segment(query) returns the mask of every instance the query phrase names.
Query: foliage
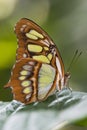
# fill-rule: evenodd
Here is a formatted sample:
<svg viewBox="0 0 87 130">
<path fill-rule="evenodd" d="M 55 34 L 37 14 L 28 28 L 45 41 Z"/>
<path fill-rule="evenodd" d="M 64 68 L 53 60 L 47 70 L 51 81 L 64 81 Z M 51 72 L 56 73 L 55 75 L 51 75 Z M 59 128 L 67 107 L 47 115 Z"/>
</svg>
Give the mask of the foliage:
<svg viewBox="0 0 87 130">
<path fill-rule="evenodd" d="M 65 88 L 56 94 L 56 98 L 57 96 L 56 100 L 52 100 L 55 98 L 55 96 L 51 96 L 51 98 L 48 98 L 47 101 L 37 103 L 28 105 L 25 106 L 25 105 L 19 102 L 14 100 L 11 102 L 6 103 L 2 102 L 0 104 L 0 130 L 21 130 L 30 130 L 28 129 L 37 130 L 59 130 L 69 124 L 75 124 L 79 126 L 83 126 L 82 129 L 83 130 L 84 127 L 87 127 L 87 93 L 77 92 L 71 92 L 71 90 Z"/>
</svg>

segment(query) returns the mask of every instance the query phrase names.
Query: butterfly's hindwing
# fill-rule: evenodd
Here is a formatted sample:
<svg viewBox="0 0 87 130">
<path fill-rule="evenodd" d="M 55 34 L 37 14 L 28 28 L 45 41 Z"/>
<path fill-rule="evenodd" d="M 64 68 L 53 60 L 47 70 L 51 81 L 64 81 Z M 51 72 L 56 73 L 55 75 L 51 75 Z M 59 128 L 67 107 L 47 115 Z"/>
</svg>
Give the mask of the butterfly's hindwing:
<svg viewBox="0 0 87 130">
<path fill-rule="evenodd" d="M 13 74 L 12 72 L 11 78 L 7 85 L 4 87 L 8 87 L 8 86 L 12 87 L 12 90 L 14 97 L 15 100 L 20 100 L 18 101 L 25 102 L 27 104 L 33 102 L 43 100 L 48 96 L 50 91 L 53 92 L 53 91 L 55 88 L 53 87 L 54 88 L 53 90 L 52 87 L 53 85 L 54 87 L 55 82 L 54 81 L 56 73 L 56 72 L 55 68 L 54 68 L 47 64 L 43 64 L 34 60 L 28 58 L 24 58 L 26 59 L 23 59 L 16 63 L 16 64 L 13 69 Z"/>
</svg>

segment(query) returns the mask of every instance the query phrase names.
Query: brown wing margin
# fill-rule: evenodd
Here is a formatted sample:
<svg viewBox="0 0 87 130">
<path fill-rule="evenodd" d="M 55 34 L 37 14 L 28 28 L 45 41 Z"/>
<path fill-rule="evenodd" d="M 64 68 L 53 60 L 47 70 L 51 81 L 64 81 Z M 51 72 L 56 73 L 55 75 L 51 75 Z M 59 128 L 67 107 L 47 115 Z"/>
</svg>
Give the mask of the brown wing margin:
<svg viewBox="0 0 87 130">
<path fill-rule="evenodd" d="M 12 71 L 11 79 L 9 81 L 5 86 L 5 88 L 8 87 L 12 88 L 13 97 L 14 99 L 22 102 L 26 104 L 27 104 L 37 101 L 37 85 L 38 79 L 37 75 L 38 77 L 38 72 L 41 65 L 42 64 L 32 59 L 26 58 L 24 59 L 23 59 L 16 63 Z M 24 75 L 24 80 L 23 78 Z"/>
</svg>

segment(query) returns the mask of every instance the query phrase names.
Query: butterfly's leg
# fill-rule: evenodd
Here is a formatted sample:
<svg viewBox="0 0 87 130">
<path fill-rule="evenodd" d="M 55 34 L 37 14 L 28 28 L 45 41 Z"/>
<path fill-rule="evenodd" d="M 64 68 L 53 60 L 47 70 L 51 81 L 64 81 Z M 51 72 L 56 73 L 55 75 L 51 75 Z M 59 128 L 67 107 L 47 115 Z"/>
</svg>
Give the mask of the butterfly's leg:
<svg viewBox="0 0 87 130">
<path fill-rule="evenodd" d="M 55 95 L 57 101 L 58 99 L 58 95 L 59 91 L 57 90 L 55 90 Z"/>
</svg>

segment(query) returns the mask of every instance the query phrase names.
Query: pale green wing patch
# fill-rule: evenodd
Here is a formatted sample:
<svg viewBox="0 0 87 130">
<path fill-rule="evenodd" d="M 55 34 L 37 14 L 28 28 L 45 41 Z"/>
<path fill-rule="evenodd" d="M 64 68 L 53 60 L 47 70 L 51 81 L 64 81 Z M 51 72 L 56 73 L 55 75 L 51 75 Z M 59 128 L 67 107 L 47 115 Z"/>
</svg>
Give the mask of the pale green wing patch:
<svg viewBox="0 0 87 130">
<path fill-rule="evenodd" d="M 45 98 L 45 97 L 51 88 L 54 80 L 55 78 L 55 73 L 56 75 L 55 69 L 51 66 L 47 64 L 42 64 L 41 68 L 39 72 L 39 73 L 38 77 L 39 75 L 38 80 L 38 99 L 40 99 L 40 100 L 44 98 Z"/>
</svg>

